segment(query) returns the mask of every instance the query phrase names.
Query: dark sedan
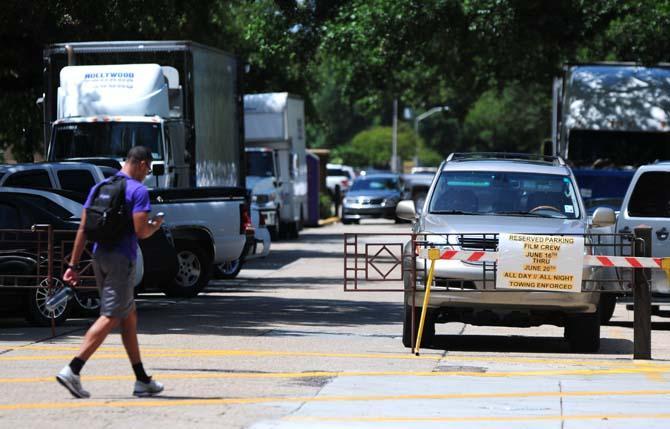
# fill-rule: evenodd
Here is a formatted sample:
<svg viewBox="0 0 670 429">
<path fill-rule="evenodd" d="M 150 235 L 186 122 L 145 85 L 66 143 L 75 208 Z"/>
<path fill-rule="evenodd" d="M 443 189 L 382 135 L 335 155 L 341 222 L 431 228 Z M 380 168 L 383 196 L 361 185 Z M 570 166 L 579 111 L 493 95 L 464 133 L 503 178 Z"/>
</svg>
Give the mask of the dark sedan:
<svg viewBox="0 0 670 429">
<path fill-rule="evenodd" d="M 372 218 L 384 218 L 397 220 L 395 213 L 395 209 L 402 196 L 402 190 L 400 178 L 397 174 L 387 173 L 382 174 L 372 174 L 358 177 L 353 183 L 347 193 L 343 203 L 343 207 L 342 222 L 346 224 L 351 223 L 358 223 L 361 219 Z"/>
</svg>

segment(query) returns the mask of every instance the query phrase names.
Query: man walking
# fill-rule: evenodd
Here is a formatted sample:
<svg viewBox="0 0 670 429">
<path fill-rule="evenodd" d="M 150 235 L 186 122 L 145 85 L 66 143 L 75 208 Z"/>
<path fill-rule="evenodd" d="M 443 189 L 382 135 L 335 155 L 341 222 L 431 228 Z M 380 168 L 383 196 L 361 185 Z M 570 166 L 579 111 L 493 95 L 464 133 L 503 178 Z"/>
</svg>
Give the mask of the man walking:
<svg viewBox="0 0 670 429">
<path fill-rule="evenodd" d="M 125 180 L 125 212 L 128 218 L 116 240 L 112 241 L 96 242 L 93 249 L 93 265 L 96 281 L 100 296 L 100 316 L 87 332 L 79 351 L 75 358 L 60 371 L 56 378 L 75 398 L 88 398 L 91 394 L 82 388 L 79 375 L 85 363 L 102 343 L 112 329 L 120 325 L 122 341 L 136 377 L 133 393 L 136 396 L 150 396 L 160 393 L 164 386 L 147 375 L 142 365 L 137 335 L 137 315 L 134 300 L 134 278 L 138 239 L 148 238 L 161 227 L 162 218 L 150 220 L 148 216 L 151 210 L 148 192 L 142 182 L 150 171 L 152 158 L 150 149 L 142 146 L 136 146 L 129 150 L 123 169 L 116 174 Z M 74 285 L 79 281 L 78 264 L 87 239 L 87 234 L 85 229 L 87 212 L 97 198 L 99 184 L 92 188 L 85 203 L 80 225 L 75 238 L 71 259 L 62 280 Z"/>
</svg>

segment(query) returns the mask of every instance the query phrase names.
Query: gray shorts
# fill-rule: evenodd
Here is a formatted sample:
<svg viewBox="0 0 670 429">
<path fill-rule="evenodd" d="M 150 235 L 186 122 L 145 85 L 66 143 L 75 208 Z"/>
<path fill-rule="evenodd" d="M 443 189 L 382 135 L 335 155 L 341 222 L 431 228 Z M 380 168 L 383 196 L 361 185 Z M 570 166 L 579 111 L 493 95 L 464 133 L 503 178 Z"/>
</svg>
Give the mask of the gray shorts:
<svg viewBox="0 0 670 429">
<path fill-rule="evenodd" d="M 124 255 L 117 251 L 109 251 L 98 247 L 95 253 L 93 261 L 93 266 L 101 303 L 100 310 L 100 314 L 109 317 L 120 318 L 122 319 L 126 317 L 135 309 L 134 294 L 135 262 L 130 260 Z"/>
</svg>

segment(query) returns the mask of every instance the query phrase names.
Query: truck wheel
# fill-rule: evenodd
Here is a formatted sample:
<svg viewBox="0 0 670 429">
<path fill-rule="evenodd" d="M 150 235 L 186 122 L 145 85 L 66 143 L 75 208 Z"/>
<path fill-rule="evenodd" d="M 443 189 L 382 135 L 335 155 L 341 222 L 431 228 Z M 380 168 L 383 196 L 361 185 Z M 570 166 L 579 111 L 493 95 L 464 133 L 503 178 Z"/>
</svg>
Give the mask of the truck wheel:
<svg viewBox="0 0 670 429">
<path fill-rule="evenodd" d="M 282 224 L 280 220 L 279 213 L 280 213 L 278 208 L 275 214 L 275 218 L 277 222 L 277 225 L 271 225 L 267 227 L 270 234 L 271 238 L 272 241 L 276 241 L 280 239 L 283 232 L 281 226 Z"/>
<path fill-rule="evenodd" d="M 412 310 L 411 306 L 405 305 L 404 308 L 404 314 L 402 338 L 403 346 L 411 348 L 415 346 L 412 343 L 412 333 L 411 329 L 412 317 Z M 435 335 L 435 321 L 432 312 L 428 311 L 424 325 L 421 342 L 421 347 L 425 347 L 429 346 L 433 343 Z M 421 309 L 418 306 L 415 310 L 415 321 L 414 330 L 415 334 L 414 337 L 416 339 L 418 335 L 418 330 L 420 322 Z"/>
<path fill-rule="evenodd" d="M 617 299 L 616 295 L 612 293 L 600 293 L 599 308 L 600 320 L 601 324 L 605 324 L 609 322 L 612 317 L 616 307 L 616 303 Z"/>
<path fill-rule="evenodd" d="M 292 239 L 297 239 L 299 235 L 299 223 L 300 222 L 296 221 L 295 222 L 291 222 L 287 224 L 286 233 L 287 231 L 287 238 Z"/>
<path fill-rule="evenodd" d="M 221 264 L 215 265 L 214 270 L 215 274 L 215 278 L 224 279 L 232 279 L 236 277 L 240 272 L 244 262 L 243 255 L 241 257 L 233 261 L 228 262 Z"/>
<path fill-rule="evenodd" d="M 298 226 L 298 231 L 302 231 L 304 228 L 305 223 L 304 220 L 304 215 L 303 210 L 304 208 L 305 207 L 301 206 L 300 213 L 300 218 Z"/>
<path fill-rule="evenodd" d="M 597 352 L 600 346 L 600 315 L 597 313 L 577 315 L 568 317 L 565 328 L 565 337 L 568 341 L 570 345 L 571 351 L 578 353 L 592 353 Z"/>
<path fill-rule="evenodd" d="M 189 298 L 197 296 L 208 284 L 212 272 L 211 258 L 196 243 L 187 241 L 178 241 L 174 243 L 177 250 L 178 271 L 173 281 L 166 291 L 166 295 L 172 297 Z"/>
<path fill-rule="evenodd" d="M 27 320 L 32 324 L 39 326 L 51 326 L 52 314 L 54 319 L 55 325 L 61 325 L 66 321 L 71 309 L 70 299 L 59 306 L 52 312 L 46 309 L 46 300 L 59 290 L 65 286 L 58 278 L 53 278 L 53 293 L 49 294 L 47 279 L 44 279 L 36 289 L 30 289 L 28 293 L 28 311 Z"/>
</svg>

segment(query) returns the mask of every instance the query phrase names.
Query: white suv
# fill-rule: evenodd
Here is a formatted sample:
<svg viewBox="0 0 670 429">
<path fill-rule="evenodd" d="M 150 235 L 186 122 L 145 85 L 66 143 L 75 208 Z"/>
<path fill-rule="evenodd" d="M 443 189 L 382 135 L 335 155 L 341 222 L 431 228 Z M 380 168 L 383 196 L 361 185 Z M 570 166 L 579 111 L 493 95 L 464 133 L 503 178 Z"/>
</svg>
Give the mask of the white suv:
<svg viewBox="0 0 670 429">
<path fill-rule="evenodd" d="M 589 230 L 585 209 L 571 169 L 558 157 L 537 157 L 521 154 L 451 154 L 443 163 L 429 191 L 420 216 L 411 200 L 403 201 L 397 206 L 397 216 L 414 221 L 413 232 L 428 235 L 428 240 L 439 246 L 449 245 L 453 250 L 474 250 L 497 251 L 499 233 L 582 235 Z M 435 323 L 458 322 L 480 325 L 495 325 L 525 327 L 552 324 L 565 327 L 565 335 L 574 351 L 585 352 L 597 351 L 600 343 L 599 292 L 590 291 L 596 286 L 586 281 L 579 292 L 560 292 L 544 290 L 495 289 L 495 270 L 484 271 L 483 263 L 452 260 L 437 260 L 435 272 L 435 285 L 430 294 L 428 315 L 422 335 L 424 345 L 430 343 L 435 331 Z M 413 299 L 419 315 L 424 296 L 422 288 L 413 293 L 414 286 L 410 267 L 405 268 L 405 314 L 402 343 L 409 347 L 418 328 L 418 319 L 414 324 L 414 335 L 411 331 L 412 321 L 411 308 Z M 424 260 L 417 257 L 417 276 L 423 277 Z M 594 270 L 578 268 L 585 280 Z M 413 249 L 406 248 L 406 254 L 410 256 Z"/>
<path fill-rule="evenodd" d="M 352 167 L 345 165 L 328 163 L 327 166 L 326 185 L 332 196 L 339 194 L 341 197 L 348 189 L 356 176 Z"/>
<path fill-rule="evenodd" d="M 670 162 L 659 162 L 659 163 L 642 166 L 636 171 L 624 198 L 619 214 L 616 221 L 615 232 L 622 233 L 631 233 L 639 225 L 649 225 L 652 229 L 652 257 L 670 257 Z M 670 305 L 670 288 L 666 274 L 661 270 L 652 270 L 652 289 L 654 305 Z"/>
</svg>

